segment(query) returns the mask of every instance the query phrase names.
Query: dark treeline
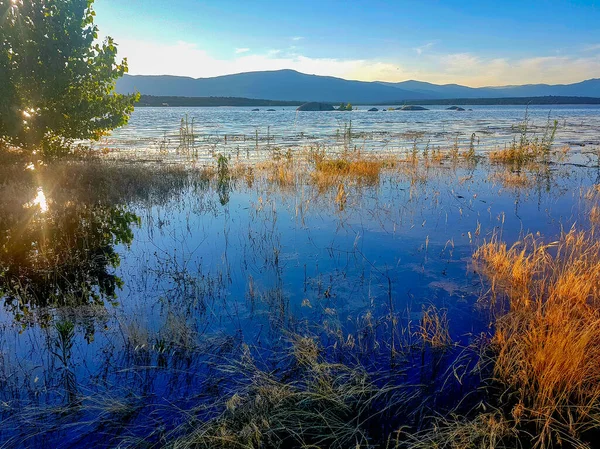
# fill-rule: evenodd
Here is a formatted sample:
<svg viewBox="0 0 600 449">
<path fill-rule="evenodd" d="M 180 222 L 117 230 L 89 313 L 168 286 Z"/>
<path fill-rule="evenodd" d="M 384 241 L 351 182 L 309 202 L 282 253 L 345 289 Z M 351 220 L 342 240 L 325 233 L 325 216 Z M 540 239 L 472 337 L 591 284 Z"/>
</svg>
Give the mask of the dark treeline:
<svg viewBox="0 0 600 449">
<path fill-rule="evenodd" d="M 481 98 L 464 98 L 454 99 L 420 100 L 392 101 L 384 103 L 376 103 L 382 105 L 496 105 L 551 105 L 584 104 L 596 105 L 600 104 L 600 98 L 567 96 L 544 96 L 540 97 Z M 254 107 L 281 106 L 297 106 L 303 104 L 303 101 L 286 101 L 255 99 L 236 97 L 198 97 L 164 96 L 141 95 L 140 101 L 136 106 L 140 107 L 149 106 L 199 107 L 232 106 L 250 106 Z"/>
<path fill-rule="evenodd" d="M 304 102 L 298 101 L 281 101 L 232 97 L 192 97 L 170 96 L 163 96 L 141 95 L 140 101 L 136 105 L 137 107 L 144 106 L 201 106 L 205 107 L 218 106 L 298 106 Z"/>
</svg>

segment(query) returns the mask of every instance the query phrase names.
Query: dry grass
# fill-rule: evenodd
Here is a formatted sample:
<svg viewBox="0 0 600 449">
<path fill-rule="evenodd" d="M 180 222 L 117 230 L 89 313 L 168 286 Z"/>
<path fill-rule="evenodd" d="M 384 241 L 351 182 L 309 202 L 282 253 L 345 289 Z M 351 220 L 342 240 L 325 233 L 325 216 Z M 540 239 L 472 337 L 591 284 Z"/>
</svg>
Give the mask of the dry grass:
<svg viewBox="0 0 600 449">
<path fill-rule="evenodd" d="M 596 226 L 600 225 L 600 184 L 598 184 L 588 189 L 584 196 L 587 201 L 591 203 L 591 206 L 589 210 L 589 219 L 592 226 Z"/>
<path fill-rule="evenodd" d="M 536 145 L 527 145 L 521 146 L 513 145 L 513 146 L 490 152 L 489 157 L 490 162 L 512 165 L 524 165 L 524 164 L 536 161 L 543 153 L 540 147 Z"/>
<path fill-rule="evenodd" d="M 535 446 L 545 448 L 562 441 L 577 441 L 585 431 L 598 425 L 600 413 L 600 241 L 593 231 L 586 232 L 572 229 L 550 244 L 545 244 L 531 235 L 509 248 L 496 239 L 482 246 L 474 256 L 483 266 L 492 283 L 488 299 L 504 298 L 508 305 L 507 312 L 498 318 L 492 343 L 496 353 L 494 371 L 496 378 L 508 387 L 513 401 L 511 413 L 516 424 L 534 425 L 537 433 L 534 437 Z"/>
<path fill-rule="evenodd" d="M 268 180 L 272 183 L 274 183 L 281 188 L 288 187 L 294 187 L 296 183 L 296 177 L 295 173 L 293 169 L 287 165 L 283 164 L 274 164 L 269 175 Z"/>
<path fill-rule="evenodd" d="M 542 139 L 529 141 L 522 143 L 514 143 L 510 146 L 490 152 L 489 155 L 489 161 L 495 164 L 501 164 L 520 167 L 529 166 L 534 166 L 542 162 L 547 161 L 549 157 L 553 156 L 558 160 L 564 159 L 570 150 L 570 147 L 566 146 L 555 150 L 551 150 L 552 143 Z"/>
<path fill-rule="evenodd" d="M 396 447 L 406 447 L 412 449 L 487 449 L 516 448 L 516 435 L 511 423 L 505 419 L 501 413 L 497 411 L 481 413 L 471 420 L 456 416 L 446 419 L 437 419 L 432 428 L 413 435 L 409 435 L 407 443 L 396 443 Z"/>
<path fill-rule="evenodd" d="M 449 325 L 446 311 L 440 311 L 434 306 L 429 306 L 428 308 L 424 308 L 419 325 L 418 334 L 423 344 L 438 349 L 444 348 L 452 344 L 452 340 L 449 333 Z"/>
<path fill-rule="evenodd" d="M 596 205 L 594 205 L 590 210 L 589 216 L 590 218 L 590 222 L 595 226 L 600 225 L 600 206 Z"/>
<path fill-rule="evenodd" d="M 516 127 L 520 134 L 519 141 L 515 138 L 511 146 L 492 152 L 489 157 L 490 161 L 493 163 L 507 164 L 522 167 L 527 164 L 546 162 L 551 154 L 552 148 L 558 125 L 558 120 L 551 121 L 549 117 L 547 124 L 542 135 L 531 135 L 529 130 L 530 126 L 530 121 L 526 111 L 524 120 Z M 569 149 L 563 149 L 564 154 Z"/>
<path fill-rule="evenodd" d="M 312 159 L 315 169 L 313 175 L 314 181 L 319 185 L 327 185 L 338 184 L 340 178 L 352 178 L 366 184 L 374 184 L 378 182 L 381 171 L 384 166 L 385 161 L 380 158 L 374 157 L 367 157 L 357 152 L 358 153 L 345 153 L 338 157 L 328 157 L 323 153 L 317 153 L 312 155 Z"/>
<path fill-rule="evenodd" d="M 269 160 L 255 164 L 254 171 L 257 174 L 263 174 L 269 184 L 273 185 L 283 190 L 291 189 L 295 188 L 299 179 L 299 171 L 293 161 L 283 160 Z"/>
<path fill-rule="evenodd" d="M 345 207 L 347 202 L 347 194 L 345 190 L 344 185 L 343 183 L 340 183 L 338 187 L 337 193 L 335 201 L 340 211 L 344 210 Z"/>
</svg>

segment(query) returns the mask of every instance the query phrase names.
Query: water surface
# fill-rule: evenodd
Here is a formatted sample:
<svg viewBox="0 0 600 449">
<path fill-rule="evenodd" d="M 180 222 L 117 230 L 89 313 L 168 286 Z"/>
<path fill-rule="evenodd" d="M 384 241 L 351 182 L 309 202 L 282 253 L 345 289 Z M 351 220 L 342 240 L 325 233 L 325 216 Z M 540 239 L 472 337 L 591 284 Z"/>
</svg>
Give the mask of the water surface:
<svg viewBox="0 0 600 449">
<path fill-rule="evenodd" d="M 443 106 L 428 106 L 428 111 L 388 111 L 386 106 L 378 106 L 379 112 L 368 112 L 369 106 L 360 106 L 358 110 L 347 112 L 298 112 L 292 107 L 277 107 L 275 111 L 268 111 L 266 107 L 254 112 L 251 107 L 145 107 L 136 109 L 128 125 L 115 131 L 94 147 L 101 148 L 118 149 L 122 154 L 146 157 L 160 153 L 175 157 L 180 141 L 181 119 L 187 117 L 188 130 L 191 134 L 193 121 L 194 146 L 197 151 L 197 159 L 210 160 L 215 152 L 251 159 L 263 159 L 275 147 L 294 151 L 305 146 L 322 146 L 331 151 L 354 147 L 367 151 L 396 153 L 409 150 L 415 145 L 421 150 L 427 145 L 447 148 L 456 144 L 468 148 L 472 137 L 478 151 L 486 151 L 518 141 L 523 130 L 522 125 L 527 122 L 527 133 L 531 139 L 542 136 L 557 121 L 555 142 L 559 145 L 568 144 L 575 147 L 597 147 L 600 143 L 600 107 L 596 105 L 532 105 L 528 106 L 470 106 L 471 111 L 452 111 Z M 351 141 L 344 137 L 349 128 Z"/>
<path fill-rule="evenodd" d="M 249 350 L 268 371 L 279 372 L 292 335 L 311 335 L 319 339 L 331 360 L 362 364 L 371 373 L 414 385 L 445 384 L 444 369 L 471 342 L 490 331 L 488 320 L 475 303 L 487 286 L 470 257 L 479 244 L 496 236 L 512 244 L 530 231 L 549 241 L 574 225 L 586 227 L 591 204 L 585 193 L 600 181 L 599 165 L 582 166 L 566 160 L 525 171 L 531 183 L 519 186 L 505 185 L 493 174 L 507 169 L 483 161 L 460 164 L 444 162 L 434 166 L 400 164 L 383 171 L 378 178 L 338 179 L 323 185 L 304 169 L 296 170 L 291 182 L 280 182 L 273 172 L 248 169 L 242 174 L 211 175 L 202 170 L 179 165 L 100 161 L 60 163 L 25 171 L 19 166 L 4 167 L 0 206 L 0 376 L 0 447 L 128 447 L 143 440 L 158 443 L 192 416 L 201 421 L 216 415 L 243 379 L 221 370 Z M 446 315 L 454 346 L 435 358 L 437 369 L 426 368 L 415 330 L 426 309 L 433 307 Z M 171 111 L 139 109 L 131 127 L 148 114 Z M 431 412 L 441 405 L 424 399 Z M 583 107 L 578 114 L 591 114 Z"/>
</svg>

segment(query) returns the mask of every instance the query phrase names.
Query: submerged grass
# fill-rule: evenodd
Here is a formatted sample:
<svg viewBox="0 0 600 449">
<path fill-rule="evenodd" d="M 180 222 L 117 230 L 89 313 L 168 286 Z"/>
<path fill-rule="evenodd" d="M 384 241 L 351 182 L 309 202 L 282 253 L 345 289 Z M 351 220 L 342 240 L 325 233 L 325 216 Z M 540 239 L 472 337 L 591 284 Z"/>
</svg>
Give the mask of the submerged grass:
<svg viewBox="0 0 600 449">
<path fill-rule="evenodd" d="M 289 365 L 281 372 L 269 371 L 259 368 L 249 348 L 245 347 L 239 362 L 219 368 L 225 373 L 238 378 L 242 374 L 241 384 L 232 395 L 225 399 L 222 415 L 198 426 L 188 434 L 173 441 L 166 447 L 179 448 L 320 448 L 370 447 L 369 429 L 374 420 L 390 412 L 395 406 L 407 400 L 408 393 L 403 393 L 398 387 L 373 383 L 368 373 L 362 367 L 327 362 L 322 355 L 323 349 L 315 339 L 309 337 L 295 336 L 284 362 Z"/>
</svg>

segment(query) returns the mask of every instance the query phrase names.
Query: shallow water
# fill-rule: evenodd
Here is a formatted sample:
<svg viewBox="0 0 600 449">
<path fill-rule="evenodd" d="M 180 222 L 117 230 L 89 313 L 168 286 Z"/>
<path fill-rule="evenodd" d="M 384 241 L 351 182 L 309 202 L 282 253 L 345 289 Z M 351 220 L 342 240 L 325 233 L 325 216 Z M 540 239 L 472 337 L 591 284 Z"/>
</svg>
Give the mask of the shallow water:
<svg viewBox="0 0 600 449">
<path fill-rule="evenodd" d="M 374 182 L 345 181 L 346 202 L 336 202 L 338 183 L 323 188 L 303 176 L 292 186 L 281 186 L 260 175 L 215 183 L 198 172 L 152 173 L 157 167 L 142 164 L 133 175 L 129 165 L 110 163 L 80 164 L 24 173 L 15 169 L 3 186 L 0 218 L 2 286 L 5 303 L 0 312 L 0 447 L 63 447 L 133 445 L 137 437 L 159 442 L 167 432 L 190 417 L 184 411 L 203 403 L 206 408 L 193 412 L 200 418 L 214 415 L 216 400 L 236 390 L 215 372 L 247 344 L 266 366 L 276 367 L 289 334 L 310 332 L 318 336 L 335 358 L 355 357 L 374 372 L 397 369 L 393 350 L 410 344 L 411 335 L 400 333 L 420 320 L 423 308 L 432 305 L 447 312 L 451 337 L 461 347 L 488 330 L 488 321 L 474 306 L 485 285 L 470 257 L 477 245 L 497 234 L 511 244 L 529 231 L 551 240 L 574 224 L 585 226 L 590 205 L 583 194 L 600 180 L 599 168 L 554 164 L 531 175 L 531 187 L 508 188 L 489 177 L 496 168 L 486 164 L 461 166 L 445 164 L 429 169 L 387 170 Z M 45 208 L 33 202 L 44 193 Z"/>
<path fill-rule="evenodd" d="M 457 144 L 463 148 L 469 146 L 473 134 L 473 141 L 477 151 L 486 151 L 509 144 L 515 139 L 519 141 L 522 130 L 521 125 L 526 121 L 528 138 L 542 138 L 548 126 L 557 121 L 555 142 L 560 145 L 596 147 L 600 146 L 600 107 L 596 105 L 561 105 L 549 106 L 534 105 L 527 106 L 471 106 L 472 111 L 461 112 L 446 110 L 446 106 L 428 106 L 428 111 L 386 111 L 387 107 L 378 106 L 379 112 L 368 112 L 369 106 L 360 106 L 358 110 L 350 112 L 298 112 L 292 107 L 277 107 L 275 111 L 267 111 L 267 107 L 254 112 L 251 107 L 182 107 L 136 108 L 128 125 L 115 131 L 93 147 L 116 150 L 115 155 L 146 157 L 159 155 L 173 159 L 181 159 L 179 133 L 182 118 L 188 118 L 188 131 L 194 135 L 193 152 L 199 160 L 210 160 L 215 153 L 238 156 L 249 160 L 264 159 L 273 148 L 294 150 L 307 146 L 322 146 L 333 152 L 350 147 L 367 151 L 396 153 L 409 150 L 416 146 L 421 150 L 426 146 L 447 148 Z M 350 127 L 350 139 L 344 137 Z"/>
<path fill-rule="evenodd" d="M 284 344 L 286 334 L 310 330 L 320 336 L 324 346 L 347 350 L 375 371 L 390 367 L 390 349 L 407 343 L 391 323 L 392 319 L 403 327 L 419 321 L 423 308 L 432 305 L 447 311 L 452 339 L 462 346 L 487 329 L 487 321 L 473 307 L 484 285 L 470 258 L 476 245 L 496 234 L 513 243 L 525 232 L 537 232 L 551 240 L 574 223 L 585 223 L 588 206 L 581 193 L 598 181 L 598 169 L 558 165 L 539 175 L 531 188 L 509 189 L 490 180 L 490 168 L 440 166 L 418 179 L 396 171 L 386 172 L 375 184 L 348 183 L 343 209 L 335 200 L 337 185 L 324 190 L 304 180 L 288 190 L 261 178 L 214 184 L 197 175 L 173 175 L 173 181 L 146 180 L 146 188 L 132 189 L 123 172 L 109 167 L 100 183 L 92 166 L 80 172 L 72 166 L 42 183 L 47 209 L 27 203 L 25 207 L 5 210 L 2 223 L 5 308 L 0 311 L 0 375 L 3 422 L 0 439 L 8 447 L 77 447 L 82 444 L 115 445 L 123 426 L 129 435 L 157 440 L 156 428 L 165 432 L 184 419 L 180 411 L 228 394 L 227 382 L 213 381 L 214 357 L 225 359 L 246 343 L 269 363 L 269 356 Z M 41 176 L 33 175 L 15 178 L 15 184 L 35 199 Z"/>
</svg>

